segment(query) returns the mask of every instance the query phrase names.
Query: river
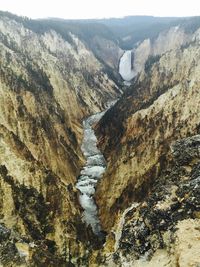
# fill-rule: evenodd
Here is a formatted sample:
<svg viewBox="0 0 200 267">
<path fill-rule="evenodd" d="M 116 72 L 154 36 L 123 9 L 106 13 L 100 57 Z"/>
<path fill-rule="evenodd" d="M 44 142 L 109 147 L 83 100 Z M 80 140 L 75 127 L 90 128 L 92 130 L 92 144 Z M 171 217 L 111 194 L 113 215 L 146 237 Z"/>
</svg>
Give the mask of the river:
<svg viewBox="0 0 200 267">
<path fill-rule="evenodd" d="M 76 187 L 80 190 L 81 194 L 80 193 L 79 200 L 81 205 L 84 210 L 83 215 L 83 219 L 87 225 L 91 225 L 94 233 L 98 235 L 101 230 L 100 222 L 98 216 L 97 206 L 96 205 L 93 197 L 95 192 L 95 189 L 97 182 L 102 176 L 105 171 L 106 167 L 106 163 L 104 157 L 100 151 L 97 147 L 97 139 L 93 130 L 92 127 L 96 122 L 98 122 L 105 112 L 106 111 L 99 113 L 95 114 L 89 117 L 85 120 L 83 122 L 84 131 L 84 135 L 82 144 L 81 149 L 86 159 L 86 163 L 81 172 L 77 182 Z"/>
<path fill-rule="evenodd" d="M 99 220 L 97 207 L 94 200 L 95 189 L 98 181 L 102 176 L 106 169 L 106 163 L 104 157 L 101 152 L 97 147 L 97 139 L 94 132 L 92 126 L 99 121 L 106 111 L 104 111 L 93 115 L 84 120 L 83 123 L 84 135 L 82 144 L 81 149 L 86 159 L 86 163 L 81 172 L 77 182 L 76 186 L 80 191 L 79 200 L 82 207 L 84 211 L 83 214 L 83 219 L 87 225 L 91 225 L 93 231 L 96 235 L 100 234 L 101 230 L 101 226 Z M 120 60 L 119 67 L 119 72 L 127 86 L 130 85 L 129 82 L 135 75 L 134 69 L 133 71 L 131 62 L 132 58 L 131 51 L 125 51 L 123 55 Z M 111 107 L 115 102 L 113 102 L 107 106 Z"/>
<path fill-rule="evenodd" d="M 95 191 L 96 185 L 98 181 L 102 176 L 106 169 L 106 162 L 101 152 L 97 147 L 97 139 L 94 132 L 92 126 L 99 121 L 106 111 L 104 111 L 93 115 L 84 120 L 83 123 L 84 135 L 82 144 L 81 149 L 86 159 L 86 163 L 81 172 L 76 185 L 77 189 L 79 189 L 80 193 L 79 197 L 79 201 L 84 211 L 83 214 L 83 219 L 87 225 L 91 225 L 93 231 L 96 235 L 100 234 L 101 230 L 100 220 L 99 220 L 97 207 L 94 198 Z M 132 58 L 131 51 L 125 51 L 123 55 L 120 60 L 119 67 L 119 72 L 127 86 L 129 83 L 131 79 L 135 76 L 135 72 L 132 70 L 132 66 L 131 62 Z M 116 101 L 109 104 L 109 109 Z"/>
</svg>

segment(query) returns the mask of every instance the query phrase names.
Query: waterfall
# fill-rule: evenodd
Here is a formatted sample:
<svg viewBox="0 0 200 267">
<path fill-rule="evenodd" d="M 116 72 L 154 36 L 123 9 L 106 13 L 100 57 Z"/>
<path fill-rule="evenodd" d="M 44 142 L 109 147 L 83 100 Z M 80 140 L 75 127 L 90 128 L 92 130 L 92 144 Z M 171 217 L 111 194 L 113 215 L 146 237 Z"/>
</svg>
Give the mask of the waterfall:
<svg viewBox="0 0 200 267">
<path fill-rule="evenodd" d="M 136 73 L 133 68 L 133 51 L 131 50 L 127 50 L 129 51 L 125 51 L 120 60 L 119 65 L 119 72 L 121 76 L 125 82 L 129 82 L 135 77 Z"/>
</svg>

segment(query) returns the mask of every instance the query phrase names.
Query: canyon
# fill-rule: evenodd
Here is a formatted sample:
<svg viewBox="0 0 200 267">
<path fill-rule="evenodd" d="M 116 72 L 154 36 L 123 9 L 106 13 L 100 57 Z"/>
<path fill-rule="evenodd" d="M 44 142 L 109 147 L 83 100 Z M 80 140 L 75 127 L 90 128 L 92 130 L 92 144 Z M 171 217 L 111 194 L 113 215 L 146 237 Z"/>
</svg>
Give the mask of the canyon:
<svg viewBox="0 0 200 267">
<path fill-rule="evenodd" d="M 4 12 L 0 12 L 0 188 L 0 266 L 82 266 L 101 267 L 105 266 L 156 267 L 197 267 L 200 262 L 200 184 L 199 180 L 200 166 L 200 124 L 199 119 L 200 103 L 199 99 L 200 55 L 200 21 L 196 18 L 167 21 L 164 27 L 154 30 L 155 34 L 151 36 L 148 30 L 130 45 L 127 41 L 134 39 L 129 30 L 119 32 L 117 21 L 96 20 L 84 22 L 80 21 L 72 22 L 61 20 L 32 20 Z M 157 24 L 164 25 L 162 21 Z"/>
</svg>

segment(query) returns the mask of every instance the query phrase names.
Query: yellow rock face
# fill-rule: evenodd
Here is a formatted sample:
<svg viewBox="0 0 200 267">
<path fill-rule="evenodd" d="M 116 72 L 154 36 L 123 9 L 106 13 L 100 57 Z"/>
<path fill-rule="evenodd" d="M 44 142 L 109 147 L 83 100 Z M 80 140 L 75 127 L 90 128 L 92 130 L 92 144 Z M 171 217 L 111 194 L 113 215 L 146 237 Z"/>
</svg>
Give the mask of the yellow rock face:
<svg viewBox="0 0 200 267">
<path fill-rule="evenodd" d="M 83 244 L 86 240 L 87 231 L 81 221 L 81 211 L 78 201 L 78 196 L 75 187 L 76 178 L 84 161 L 80 148 L 82 136 L 82 127 L 81 122 L 84 117 L 101 110 L 105 107 L 106 101 L 115 98 L 119 92 L 116 86 L 103 71 L 103 67 L 90 50 L 75 36 L 71 35 L 72 43 L 70 44 L 54 31 L 39 35 L 27 29 L 19 23 L 6 17 L 1 17 L 0 24 L 1 37 L 0 46 L 0 188 L 1 192 L 0 215 L 0 223 L 9 229 L 13 229 L 16 235 L 17 247 L 20 252 L 26 250 L 25 260 L 27 262 L 43 251 L 45 257 L 39 257 L 44 266 L 49 266 L 48 257 L 52 258 L 54 266 L 59 266 L 61 257 L 65 262 L 69 260 L 65 254 L 72 258 L 76 255 L 75 260 L 84 255 Z M 22 246 L 20 238 L 24 238 Z M 50 250 L 52 255 L 47 257 Z"/>
<path fill-rule="evenodd" d="M 188 267 L 197 266 L 200 262 L 200 257 L 199 253 L 200 247 L 200 231 L 199 233 L 200 225 L 200 221 L 199 219 L 193 220 L 190 219 L 179 222 L 177 226 L 178 229 L 176 233 L 176 239 L 175 243 L 174 252 L 175 262 L 176 266 L 184 267 Z"/>
<path fill-rule="evenodd" d="M 148 191 L 151 183 L 157 176 L 159 172 L 167 163 L 170 159 L 169 153 L 171 144 L 176 140 L 184 137 L 196 134 L 199 123 L 199 118 L 198 114 L 200 110 L 199 92 L 200 54 L 198 42 L 194 45 L 190 45 L 187 49 L 171 51 L 165 54 L 161 58 L 151 69 L 148 73 L 141 73 L 132 90 L 123 97 L 111 112 L 104 117 L 97 128 L 97 133 L 99 133 L 99 144 L 106 156 L 108 161 L 108 168 L 103 178 L 100 182 L 97 189 L 96 199 L 99 207 L 103 226 L 108 230 L 116 221 L 109 218 L 117 215 L 118 211 L 128 206 L 131 201 L 142 199 Z"/>
</svg>

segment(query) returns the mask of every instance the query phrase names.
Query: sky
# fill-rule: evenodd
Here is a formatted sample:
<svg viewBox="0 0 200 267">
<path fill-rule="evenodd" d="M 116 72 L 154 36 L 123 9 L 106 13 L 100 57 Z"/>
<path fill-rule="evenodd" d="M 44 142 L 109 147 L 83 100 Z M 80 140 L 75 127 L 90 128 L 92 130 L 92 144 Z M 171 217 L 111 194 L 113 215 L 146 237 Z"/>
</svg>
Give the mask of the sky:
<svg viewBox="0 0 200 267">
<path fill-rule="evenodd" d="M 0 0 L 0 10 L 9 11 L 15 14 L 25 16 L 32 18 L 39 18 L 56 17 L 69 19 L 94 18 L 98 18 L 121 17 L 131 15 L 142 15 L 165 16 L 196 16 L 200 15 L 200 0 Z"/>
</svg>

